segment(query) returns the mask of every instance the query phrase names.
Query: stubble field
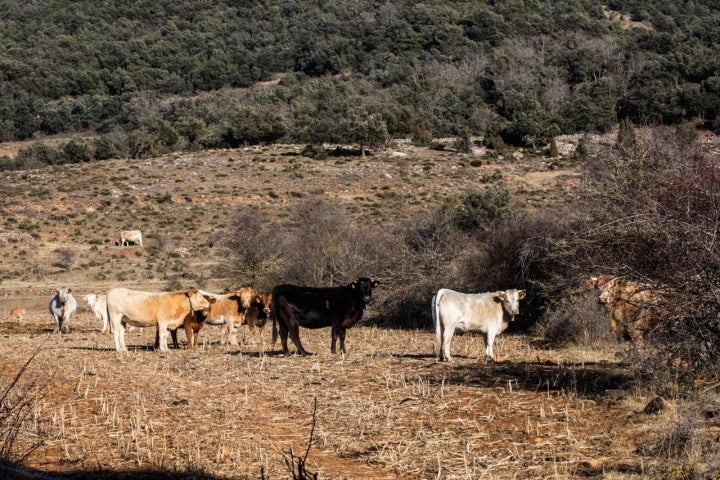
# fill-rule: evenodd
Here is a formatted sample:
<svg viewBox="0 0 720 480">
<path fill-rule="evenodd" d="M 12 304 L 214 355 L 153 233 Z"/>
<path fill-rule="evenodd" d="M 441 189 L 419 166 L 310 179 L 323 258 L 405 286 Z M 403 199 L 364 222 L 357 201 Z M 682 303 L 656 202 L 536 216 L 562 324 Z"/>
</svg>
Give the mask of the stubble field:
<svg viewBox="0 0 720 480">
<path fill-rule="evenodd" d="M 6 387 L 29 359 L 29 364 L 7 396 L 15 403 L 27 399 L 32 407 L 13 444 L 17 453 L 29 452 L 27 467 L 54 476 L 181 478 L 293 478 L 298 458 L 306 458 L 306 469 L 324 479 L 626 478 L 652 477 L 657 459 L 644 454 L 671 420 L 668 413 L 649 415 L 641 413 L 648 399 L 633 390 L 629 368 L 617 359 L 625 345 L 599 344 L 590 350 L 544 348 L 528 335 L 501 335 L 495 349 L 506 361 L 485 363 L 482 336 L 458 335 L 451 346 L 455 359 L 451 364 L 438 363 L 433 357 L 433 333 L 425 330 L 405 331 L 364 324 L 348 331 L 348 356 L 329 354 L 330 330 L 300 331 L 310 357 L 284 357 L 270 342 L 270 329 L 238 346 L 219 345 L 220 331 L 213 326 L 202 329 L 198 350 L 152 351 L 154 331 L 130 332 L 127 339 L 130 352 L 120 356 L 81 299 L 88 292 L 101 293 L 115 286 L 164 291 L 171 283 L 189 287 L 201 278 L 203 288 L 220 292 L 237 286 L 213 274 L 222 254 L 209 240 L 229 225 L 233 215 L 244 208 L 281 219 L 296 203 L 315 198 L 342 203 L 361 220 L 373 223 L 391 222 L 420 209 L 431 209 L 446 198 L 501 177 L 511 190 L 515 209 L 561 208 L 575 199 L 583 177 L 577 165 L 535 157 L 495 158 L 481 151 L 466 155 L 399 145 L 366 158 L 341 157 L 320 161 L 299 156 L 299 148 L 282 146 L 175 155 L 157 159 L 52 167 L 39 171 L 3 173 L 2 197 L 0 315 L 21 304 L 28 309 L 28 317 L 19 323 L 0 322 L 1 386 Z M 80 304 L 69 334 L 53 334 L 47 304 L 54 288 L 71 287 Z M 145 247 L 115 247 L 119 230 L 135 228 L 147 233 Z M 381 284 L 374 297 L 392 295 L 393 285 Z M 376 315 L 371 305 L 364 318 Z"/>
</svg>

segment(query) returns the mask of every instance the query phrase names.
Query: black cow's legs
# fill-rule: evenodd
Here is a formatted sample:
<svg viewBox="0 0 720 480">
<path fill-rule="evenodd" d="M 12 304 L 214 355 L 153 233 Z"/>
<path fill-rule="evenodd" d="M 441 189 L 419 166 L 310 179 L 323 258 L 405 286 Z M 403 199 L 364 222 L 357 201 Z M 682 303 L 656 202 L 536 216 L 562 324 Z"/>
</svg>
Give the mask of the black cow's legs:
<svg viewBox="0 0 720 480">
<path fill-rule="evenodd" d="M 340 342 L 340 349 L 342 353 L 347 353 L 345 345 L 346 332 L 346 328 L 340 327 L 338 334 L 339 334 Z M 333 354 L 334 352 L 334 348 L 333 349 Z M 334 343 L 333 346 L 334 347 Z"/>
<path fill-rule="evenodd" d="M 336 353 L 336 347 L 337 339 L 340 338 L 340 349 L 341 353 L 347 353 L 345 346 L 346 328 L 342 327 L 337 327 L 333 324 L 331 334 L 332 338 L 331 343 L 331 353 L 334 354 Z"/>
<path fill-rule="evenodd" d="M 338 337 L 338 333 L 337 328 L 333 323 L 331 331 L 331 353 L 334 354 L 336 353 L 336 342 Z M 341 350 L 342 348 L 342 342 L 341 344 Z"/>
<path fill-rule="evenodd" d="M 288 331 L 286 327 L 281 323 L 280 323 L 279 327 L 279 331 L 281 342 L 283 354 L 288 355 L 289 355 L 289 351 L 287 345 Z"/>
<path fill-rule="evenodd" d="M 289 335 L 295 346 L 298 354 L 304 356 L 309 354 L 303 347 L 300 340 L 299 331 L 299 326 L 294 325 L 289 328 Z"/>
</svg>

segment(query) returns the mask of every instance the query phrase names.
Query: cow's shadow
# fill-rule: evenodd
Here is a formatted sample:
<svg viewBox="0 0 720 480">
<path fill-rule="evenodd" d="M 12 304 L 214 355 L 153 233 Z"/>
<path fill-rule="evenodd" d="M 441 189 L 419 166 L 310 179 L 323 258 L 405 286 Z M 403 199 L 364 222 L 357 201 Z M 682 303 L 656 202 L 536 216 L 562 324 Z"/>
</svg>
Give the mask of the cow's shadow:
<svg viewBox="0 0 720 480">
<path fill-rule="evenodd" d="M 425 376 L 429 383 L 467 385 L 489 388 L 499 387 L 530 391 L 562 392 L 579 396 L 595 398 L 600 397 L 611 391 L 632 389 L 634 380 L 632 375 L 622 364 L 603 362 L 564 363 L 560 364 L 551 361 L 525 362 L 506 362 L 479 362 L 474 364 L 444 363 L 437 362 L 428 366 L 428 371 Z"/>
</svg>

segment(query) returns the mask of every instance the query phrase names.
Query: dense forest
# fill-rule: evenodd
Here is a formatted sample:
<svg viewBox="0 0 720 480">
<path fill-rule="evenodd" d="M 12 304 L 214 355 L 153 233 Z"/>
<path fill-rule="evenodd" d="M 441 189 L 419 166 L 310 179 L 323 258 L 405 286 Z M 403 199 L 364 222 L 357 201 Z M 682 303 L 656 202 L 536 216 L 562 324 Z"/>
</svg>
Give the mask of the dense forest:
<svg viewBox="0 0 720 480">
<path fill-rule="evenodd" d="M 280 141 L 310 144 L 341 142 L 372 146 L 400 136 L 426 145 L 433 137 L 483 136 L 488 144 L 544 145 L 555 135 L 582 131 L 605 132 L 625 117 L 637 125 L 694 123 L 713 130 L 720 128 L 720 2 L 707 0 L 681 2 L 632 0 L 554 2 L 541 0 L 471 1 L 336 0 L 258 2 L 172 0 L 84 1 L 37 0 L 30 2 L 0 1 L 0 141 L 24 140 L 43 135 L 96 132 L 91 144 L 79 139 L 60 152 L 35 149 L 32 158 L 43 163 L 75 162 L 115 157 L 137 158 L 180 149 L 201 149 Z"/>
</svg>

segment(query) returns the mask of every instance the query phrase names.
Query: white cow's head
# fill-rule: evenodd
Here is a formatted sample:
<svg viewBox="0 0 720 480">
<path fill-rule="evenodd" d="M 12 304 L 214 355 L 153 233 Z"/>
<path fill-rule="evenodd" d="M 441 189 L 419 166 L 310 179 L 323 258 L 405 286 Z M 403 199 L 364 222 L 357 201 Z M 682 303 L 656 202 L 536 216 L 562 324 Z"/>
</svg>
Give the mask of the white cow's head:
<svg viewBox="0 0 720 480">
<path fill-rule="evenodd" d="M 525 290 L 511 289 L 513 290 L 508 290 L 498 293 L 495 298 L 501 302 L 506 312 L 513 317 L 519 314 L 519 301 L 525 297 Z"/>
<path fill-rule="evenodd" d="M 55 292 L 57 296 L 60 303 L 64 305 L 70 297 L 71 295 L 72 290 L 67 288 L 58 288 Z"/>
<path fill-rule="evenodd" d="M 94 307 L 95 304 L 97 300 L 96 294 L 92 293 L 88 293 L 84 298 L 87 304 L 90 308 Z"/>
</svg>

